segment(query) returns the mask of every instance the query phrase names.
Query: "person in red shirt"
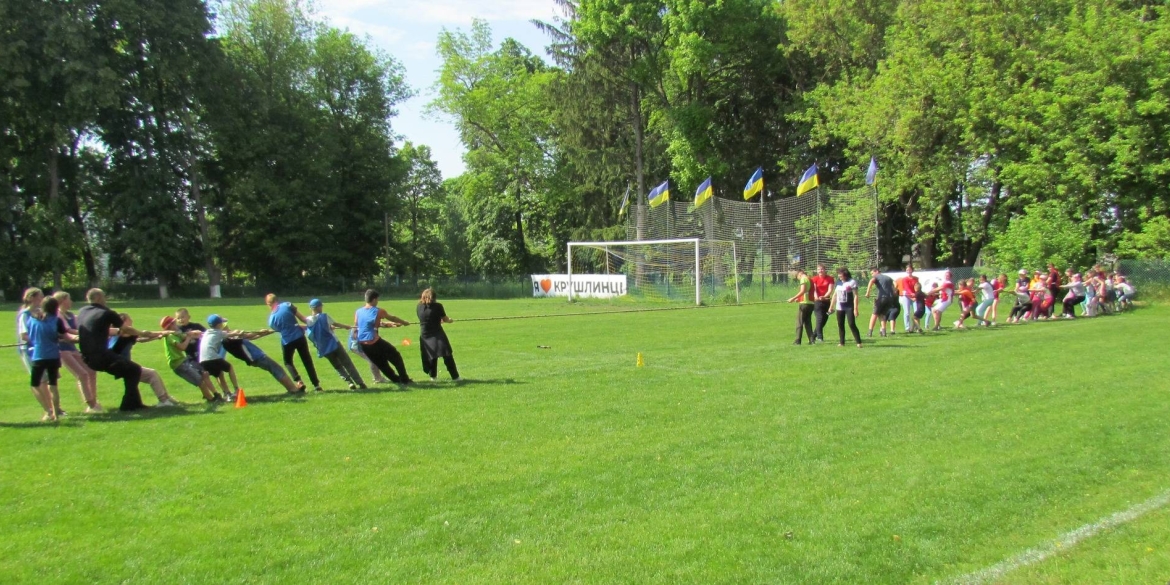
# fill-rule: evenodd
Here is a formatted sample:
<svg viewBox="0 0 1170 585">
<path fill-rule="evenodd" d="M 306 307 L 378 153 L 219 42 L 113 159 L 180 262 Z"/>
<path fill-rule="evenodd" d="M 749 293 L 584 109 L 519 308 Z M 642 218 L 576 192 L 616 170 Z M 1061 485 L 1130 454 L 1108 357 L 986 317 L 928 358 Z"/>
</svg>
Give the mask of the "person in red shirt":
<svg viewBox="0 0 1170 585">
<path fill-rule="evenodd" d="M 961 314 L 959 320 L 953 323 L 956 329 L 965 329 L 964 321 L 972 315 L 976 304 L 976 298 L 972 289 L 973 285 L 973 279 L 960 280 L 960 287 L 957 293 L 960 302 Z"/>
<path fill-rule="evenodd" d="M 926 326 L 929 330 L 932 319 L 934 324 L 933 330 L 938 332 L 941 328 L 941 318 L 944 311 L 953 303 L 955 292 L 955 286 L 952 280 L 952 273 L 948 269 L 944 274 L 944 280 L 938 291 L 938 302 L 928 306 L 930 312 L 927 317 Z"/>
<path fill-rule="evenodd" d="M 1007 274 L 1001 273 L 992 283 L 994 294 L 994 299 L 990 311 L 990 321 L 993 326 L 997 319 L 997 311 L 1000 298 L 1000 293 L 1006 288 L 1007 280 Z"/>
<path fill-rule="evenodd" d="M 916 309 L 916 293 L 920 292 L 918 288 L 919 282 L 918 278 L 914 276 L 914 270 L 912 265 L 906 265 L 906 276 L 898 280 L 898 285 L 901 292 L 900 301 L 902 309 L 904 332 L 911 332 L 917 323 L 912 323 Z"/>
<path fill-rule="evenodd" d="M 827 321 L 827 317 L 830 312 L 830 298 L 832 294 L 834 285 L 834 279 L 828 275 L 825 266 L 822 264 L 817 266 L 816 274 L 810 278 L 813 290 L 814 312 L 816 323 L 814 331 L 817 343 L 823 343 L 823 329 Z"/>
<path fill-rule="evenodd" d="M 1061 288 L 1061 275 L 1054 263 L 1048 263 L 1048 272 L 1045 280 L 1045 284 L 1048 291 L 1053 299 L 1057 299 Z M 1053 313 L 1054 302 L 1046 308 L 1046 317 L 1051 318 Z"/>
</svg>

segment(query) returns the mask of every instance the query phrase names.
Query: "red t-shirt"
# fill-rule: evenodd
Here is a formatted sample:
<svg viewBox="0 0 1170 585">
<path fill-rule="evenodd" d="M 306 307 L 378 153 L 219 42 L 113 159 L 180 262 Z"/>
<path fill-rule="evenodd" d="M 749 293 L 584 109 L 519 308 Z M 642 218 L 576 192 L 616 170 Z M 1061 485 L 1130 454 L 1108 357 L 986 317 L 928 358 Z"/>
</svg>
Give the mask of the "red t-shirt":
<svg viewBox="0 0 1170 585">
<path fill-rule="evenodd" d="M 915 294 L 915 287 L 919 282 L 918 278 L 911 276 L 907 276 L 900 279 L 900 284 L 903 296 L 914 298 Z"/>
<path fill-rule="evenodd" d="M 975 304 L 975 295 L 971 290 L 967 289 L 961 289 L 959 293 L 961 305 L 965 308 L 967 308 Z"/>
<path fill-rule="evenodd" d="M 945 281 L 941 286 L 939 293 L 941 301 L 945 303 L 950 301 L 954 293 L 954 284 L 949 281 Z"/>
<path fill-rule="evenodd" d="M 997 280 L 992 281 L 993 290 L 994 294 L 994 299 L 999 299 L 1000 291 L 1004 289 L 1004 285 L 999 279 L 995 279 Z"/>
<path fill-rule="evenodd" d="M 829 295 L 829 292 L 834 283 L 834 279 L 827 275 L 823 276 L 815 275 L 810 278 L 813 287 L 814 295 L 813 299 L 818 300 Z"/>
</svg>

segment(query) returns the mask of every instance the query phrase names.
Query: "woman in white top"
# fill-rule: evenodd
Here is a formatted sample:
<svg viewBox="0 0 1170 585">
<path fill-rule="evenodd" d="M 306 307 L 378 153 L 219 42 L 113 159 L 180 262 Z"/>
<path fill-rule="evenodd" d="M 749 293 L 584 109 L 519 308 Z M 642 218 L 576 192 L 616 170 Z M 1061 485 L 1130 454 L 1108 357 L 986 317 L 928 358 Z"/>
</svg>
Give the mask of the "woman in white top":
<svg viewBox="0 0 1170 585">
<path fill-rule="evenodd" d="M 32 369 L 31 357 L 32 351 L 32 344 L 28 335 L 29 320 L 39 316 L 40 306 L 44 298 L 44 294 L 41 289 L 33 287 L 25 290 L 22 296 L 22 305 L 17 314 L 16 323 L 16 332 L 17 350 L 27 371 L 31 373 Z"/>
<path fill-rule="evenodd" d="M 981 325 L 988 325 L 991 321 L 988 319 L 986 314 L 993 305 L 996 299 L 996 293 L 995 288 L 986 275 L 981 275 L 978 287 L 981 297 L 980 302 L 975 309 L 975 314 Z"/>
<path fill-rule="evenodd" d="M 857 300 L 858 286 L 857 282 L 853 280 L 849 270 L 842 268 L 838 270 L 838 279 L 831 297 L 831 306 L 835 306 L 839 333 L 839 347 L 843 347 L 845 343 L 845 327 L 847 322 L 858 348 L 862 346 L 860 333 L 856 323 L 856 318 L 858 314 L 858 304 Z"/>
<path fill-rule="evenodd" d="M 1062 316 L 1067 319 L 1071 319 L 1075 318 L 1075 307 L 1085 301 L 1086 297 L 1086 288 L 1081 275 L 1078 273 L 1072 275 L 1070 282 L 1060 287 L 1069 289 L 1067 294 L 1063 300 L 1063 312 Z"/>
</svg>

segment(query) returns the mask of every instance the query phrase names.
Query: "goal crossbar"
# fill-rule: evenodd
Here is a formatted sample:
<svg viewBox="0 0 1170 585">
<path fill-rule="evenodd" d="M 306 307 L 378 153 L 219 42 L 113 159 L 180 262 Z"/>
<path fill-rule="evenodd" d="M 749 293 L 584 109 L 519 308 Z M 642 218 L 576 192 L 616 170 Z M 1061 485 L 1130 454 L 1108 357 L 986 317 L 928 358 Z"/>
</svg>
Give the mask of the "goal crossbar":
<svg viewBox="0 0 1170 585">
<path fill-rule="evenodd" d="M 701 256 L 700 247 L 703 242 L 731 243 L 732 252 L 736 300 L 737 304 L 739 300 L 738 263 L 734 260 L 737 256 L 734 241 L 714 240 L 706 240 L 702 238 L 677 238 L 675 239 L 641 240 L 609 241 L 573 242 L 567 242 L 567 263 L 568 297 L 569 301 L 573 301 L 573 285 L 572 254 L 574 246 L 581 247 L 602 248 L 624 246 L 636 246 L 660 244 L 694 244 L 694 271 L 696 284 L 695 297 L 695 302 L 697 306 L 702 304 L 701 293 Z"/>
</svg>

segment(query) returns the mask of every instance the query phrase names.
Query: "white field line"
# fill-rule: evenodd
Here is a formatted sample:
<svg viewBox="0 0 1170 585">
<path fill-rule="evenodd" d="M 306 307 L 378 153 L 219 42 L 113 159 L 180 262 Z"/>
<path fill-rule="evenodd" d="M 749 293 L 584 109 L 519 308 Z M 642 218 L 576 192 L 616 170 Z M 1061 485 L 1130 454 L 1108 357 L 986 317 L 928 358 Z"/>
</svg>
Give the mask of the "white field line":
<svg viewBox="0 0 1170 585">
<path fill-rule="evenodd" d="M 975 585 L 996 581 L 1014 570 L 1041 562 L 1052 556 L 1075 546 L 1081 541 L 1092 537 L 1101 532 L 1135 520 L 1141 516 L 1170 504 L 1170 490 L 1119 512 L 1112 514 L 1093 523 L 1084 525 L 1060 536 L 1055 540 L 1040 546 L 1032 548 L 989 567 L 954 579 L 951 583 L 966 585 Z"/>
</svg>

